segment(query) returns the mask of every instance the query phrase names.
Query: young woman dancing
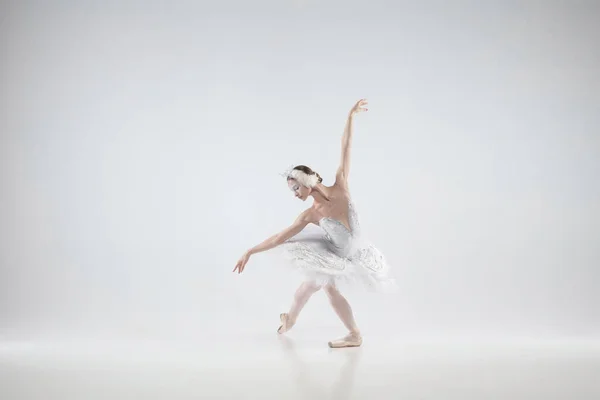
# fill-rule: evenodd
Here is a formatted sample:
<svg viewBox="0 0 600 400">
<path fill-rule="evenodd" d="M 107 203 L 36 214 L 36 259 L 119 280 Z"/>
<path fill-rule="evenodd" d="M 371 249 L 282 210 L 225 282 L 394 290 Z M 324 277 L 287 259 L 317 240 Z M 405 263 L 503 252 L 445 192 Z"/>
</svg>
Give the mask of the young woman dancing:
<svg viewBox="0 0 600 400">
<path fill-rule="evenodd" d="M 312 295 L 323 288 L 327 294 L 333 308 L 349 332 L 345 337 L 329 342 L 329 346 L 333 348 L 361 346 L 362 337 L 349 304 L 338 288 L 339 282 L 360 283 L 375 291 L 394 283 L 388 274 L 389 267 L 380 251 L 371 244 L 362 236 L 357 213 L 351 199 L 348 183 L 350 168 L 350 154 L 353 131 L 353 119 L 356 114 L 367 111 L 367 100 L 361 99 L 351 109 L 347 119 L 342 140 L 341 162 L 336 172 L 335 183 L 331 186 L 323 186 L 321 176 L 308 167 L 301 165 L 295 167 L 286 174 L 288 187 L 298 199 L 305 201 L 311 196 L 314 200 L 312 206 L 300 214 L 292 225 L 245 252 L 236 265 L 233 271 L 239 273 L 243 272 L 250 256 L 280 246 L 291 259 L 293 264 L 304 274 L 305 280 L 296 291 L 291 307 L 287 313 L 280 314 L 281 325 L 277 331 L 281 334 L 292 329 L 302 309 Z M 310 223 L 320 226 L 324 234 L 301 237 L 300 232 Z"/>
</svg>

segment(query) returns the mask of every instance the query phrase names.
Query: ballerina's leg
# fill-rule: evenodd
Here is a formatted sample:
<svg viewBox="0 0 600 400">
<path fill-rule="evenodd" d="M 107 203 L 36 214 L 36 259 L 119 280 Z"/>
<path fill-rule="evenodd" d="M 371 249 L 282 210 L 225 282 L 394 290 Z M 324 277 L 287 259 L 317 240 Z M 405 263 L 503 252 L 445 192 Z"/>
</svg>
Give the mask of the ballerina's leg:
<svg viewBox="0 0 600 400">
<path fill-rule="evenodd" d="M 345 297 L 341 294 L 334 284 L 327 284 L 324 288 L 325 292 L 326 292 L 332 306 L 336 313 L 350 333 L 358 334 L 359 332 L 351 307 L 349 303 Z"/>
<path fill-rule="evenodd" d="M 334 348 L 353 347 L 361 346 L 362 342 L 362 337 L 355 321 L 351 307 L 347 300 L 339 291 L 334 284 L 329 284 L 324 287 L 332 306 L 339 317 L 349 331 L 348 335 L 342 338 L 331 341 L 328 343 L 330 347 Z"/>
<path fill-rule="evenodd" d="M 277 332 L 282 333 L 290 329 L 295 323 L 301 311 L 312 295 L 322 288 L 315 281 L 304 281 L 296 291 L 289 312 L 286 314 L 281 314 L 282 325 Z"/>
</svg>

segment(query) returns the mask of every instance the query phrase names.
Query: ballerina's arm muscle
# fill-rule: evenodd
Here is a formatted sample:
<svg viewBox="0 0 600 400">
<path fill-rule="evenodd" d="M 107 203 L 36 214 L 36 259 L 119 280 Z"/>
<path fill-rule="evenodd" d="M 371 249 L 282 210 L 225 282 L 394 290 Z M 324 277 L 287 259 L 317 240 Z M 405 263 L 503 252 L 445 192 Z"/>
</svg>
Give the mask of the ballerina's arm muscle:
<svg viewBox="0 0 600 400">
<path fill-rule="evenodd" d="M 336 173 L 336 183 L 346 183 L 350 168 L 350 156 L 352 140 L 353 129 L 352 128 L 353 120 L 353 116 L 354 115 L 350 114 L 347 119 L 344 131 L 342 138 L 341 155 L 340 164 Z"/>
<path fill-rule="evenodd" d="M 342 140 L 340 164 L 336 172 L 336 184 L 342 184 L 346 186 L 350 169 L 350 157 L 353 134 L 353 118 L 356 113 L 368 110 L 366 108 L 367 103 L 366 99 L 361 99 L 353 106 L 347 118 Z"/>
<path fill-rule="evenodd" d="M 255 246 L 248 251 L 249 254 L 254 254 L 266 251 L 278 246 L 302 231 L 311 221 L 309 217 L 310 213 L 310 209 L 303 212 L 290 226 L 278 233 L 270 237 L 261 243 Z"/>
</svg>

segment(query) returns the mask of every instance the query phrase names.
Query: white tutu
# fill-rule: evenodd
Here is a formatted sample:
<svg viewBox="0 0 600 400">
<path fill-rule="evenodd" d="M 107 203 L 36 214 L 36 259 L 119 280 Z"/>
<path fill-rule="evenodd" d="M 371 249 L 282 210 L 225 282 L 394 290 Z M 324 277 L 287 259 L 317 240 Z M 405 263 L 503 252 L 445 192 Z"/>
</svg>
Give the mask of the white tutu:
<svg viewBox="0 0 600 400">
<path fill-rule="evenodd" d="M 285 256 L 302 274 L 307 279 L 312 280 L 321 285 L 330 284 L 356 286 L 357 284 L 371 291 L 382 292 L 395 291 L 395 281 L 390 275 L 390 268 L 383 254 L 375 247 L 362 237 L 357 214 L 351 201 L 349 207 L 349 214 L 350 230 L 338 220 L 330 218 L 324 218 L 318 223 L 323 232 L 302 232 L 283 244 L 281 247 Z"/>
</svg>

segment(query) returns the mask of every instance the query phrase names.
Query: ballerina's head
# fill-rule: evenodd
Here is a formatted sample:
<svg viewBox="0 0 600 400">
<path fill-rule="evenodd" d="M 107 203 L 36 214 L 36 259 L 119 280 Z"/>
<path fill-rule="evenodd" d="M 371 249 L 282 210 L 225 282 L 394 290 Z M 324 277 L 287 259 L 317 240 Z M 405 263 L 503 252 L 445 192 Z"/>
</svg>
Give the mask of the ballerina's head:
<svg viewBox="0 0 600 400">
<path fill-rule="evenodd" d="M 303 201 L 305 201 L 311 193 L 314 187 L 323 181 L 320 175 L 307 166 L 299 165 L 291 169 L 286 175 L 288 186 L 292 191 L 296 197 Z"/>
</svg>

